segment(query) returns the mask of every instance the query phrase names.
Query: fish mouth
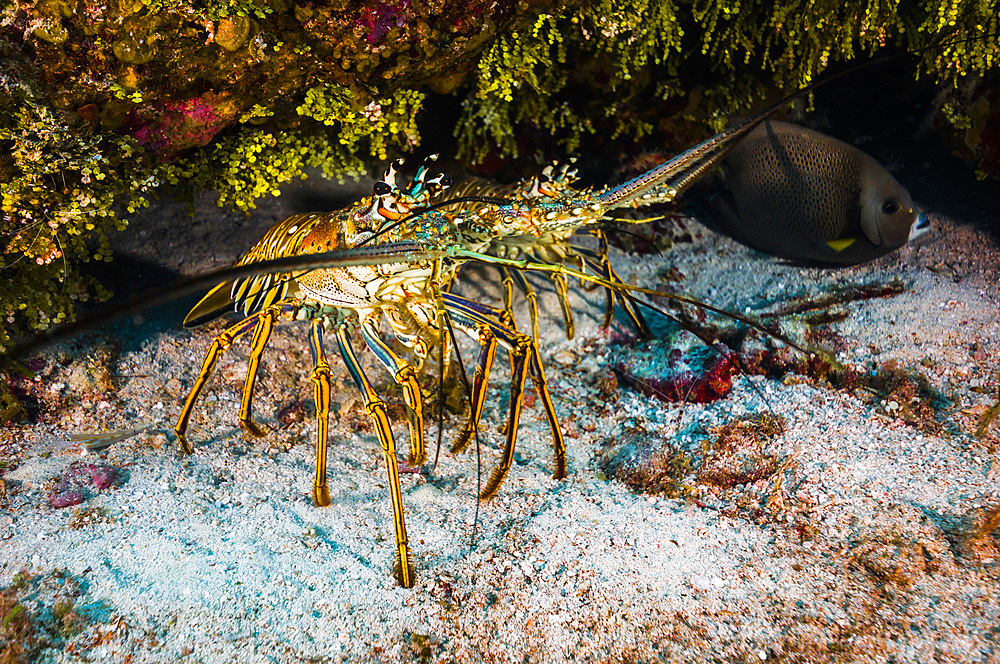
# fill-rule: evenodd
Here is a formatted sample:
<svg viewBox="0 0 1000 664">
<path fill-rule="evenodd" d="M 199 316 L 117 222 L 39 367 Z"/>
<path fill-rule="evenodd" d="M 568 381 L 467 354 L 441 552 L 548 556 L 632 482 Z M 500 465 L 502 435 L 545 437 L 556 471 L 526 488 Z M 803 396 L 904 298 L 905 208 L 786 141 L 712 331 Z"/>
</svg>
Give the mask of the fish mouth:
<svg viewBox="0 0 1000 664">
<path fill-rule="evenodd" d="M 930 219 L 922 212 L 917 214 L 916 219 L 911 227 L 907 242 L 912 241 L 926 232 L 930 229 Z"/>
</svg>

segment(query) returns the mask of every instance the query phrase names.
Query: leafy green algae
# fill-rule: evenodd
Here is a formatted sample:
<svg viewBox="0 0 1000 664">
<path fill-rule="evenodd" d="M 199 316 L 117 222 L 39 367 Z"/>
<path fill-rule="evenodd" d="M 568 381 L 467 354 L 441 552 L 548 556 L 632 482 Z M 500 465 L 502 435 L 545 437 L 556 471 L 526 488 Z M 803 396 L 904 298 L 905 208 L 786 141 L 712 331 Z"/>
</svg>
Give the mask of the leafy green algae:
<svg viewBox="0 0 1000 664">
<path fill-rule="evenodd" d="M 695 0 L 689 3 L 666 0 L 602 0 L 582 3 L 566 2 L 494 40 L 477 65 L 475 90 L 466 98 L 457 132 L 460 155 L 476 162 L 492 151 L 517 156 L 517 135 L 534 126 L 540 134 L 554 135 L 556 149 L 573 153 L 589 134 L 633 141 L 657 132 L 668 139 L 680 119 L 720 131 L 734 113 L 744 113 L 774 99 L 775 89 L 789 91 L 808 85 L 832 62 L 853 60 L 888 46 L 906 50 L 927 49 L 915 74 L 930 73 L 948 87 L 968 74 L 987 71 L 997 66 L 1000 19 L 987 4 L 954 0 L 932 0 L 919 3 L 819 1 L 778 3 L 747 0 Z M 686 135 L 671 148 L 691 143 Z"/>
<path fill-rule="evenodd" d="M 441 3 L 410 9 L 405 36 L 397 25 L 399 9 L 390 4 L 357 2 L 293 6 L 285 0 L 204 2 L 118 0 L 114 2 L 45 0 L 4 4 L 0 12 L 0 172 L 3 183 L 3 288 L 0 292 L 0 353 L 10 346 L 12 337 L 71 319 L 78 302 L 107 296 L 103 288 L 78 270 L 81 262 L 110 259 L 106 234 L 124 227 L 124 214 L 147 204 L 148 194 L 167 185 L 184 194 L 206 189 L 218 192 L 218 202 L 250 210 L 259 196 L 276 194 L 279 185 L 301 176 L 306 167 L 321 167 L 327 176 L 343 178 L 364 172 L 364 157 L 383 159 L 420 143 L 415 121 L 425 94 L 414 87 L 443 61 L 453 63 L 466 55 L 458 47 L 468 43 L 478 50 L 495 28 L 468 19 L 489 3 L 466 2 L 453 9 Z M 431 28 L 433 16 L 449 11 L 446 32 Z M 428 58 L 413 58 L 415 47 Z"/>
<path fill-rule="evenodd" d="M 1000 26 L 988 3 L 936 0 L 911 3 L 827 0 L 779 3 L 709 0 L 549 0 L 529 3 L 512 0 L 347 0 L 337 2 L 270 0 L 3 0 L 0 9 L 0 175 L 3 187 L 0 353 L 18 336 L 71 318 L 78 302 L 108 294 L 78 270 L 82 261 L 110 259 L 106 234 L 123 227 L 127 215 L 165 185 L 181 191 L 215 190 L 220 203 L 246 209 L 312 165 L 337 178 L 361 173 L 370 159 L 382 160 L 417 147 L 421 139 L 421 115 L 429 94 L 442 95 L 461 112 L 454 130 L 456 154 L 469 162 L 526 155 L 536 161 L 575 151 L 586 141 L 627 146 L 646 136 L 671 149 L 722 126 L 733 112 L 746 112 L 779 89 L 791 89 L 811 81 L 832 62 L 850 60 L 886 47 L 919 49 L 957 36 L 996 35 Z M 918 73 L 930 73 L 947 85 L 996 67 L 996 38 L 958 43 L 924 52 Z M 980 98 L 967 94 L 948 103 L 946 116 L 959 128 L 978 138 L 985 115 Z"/>
</svg>

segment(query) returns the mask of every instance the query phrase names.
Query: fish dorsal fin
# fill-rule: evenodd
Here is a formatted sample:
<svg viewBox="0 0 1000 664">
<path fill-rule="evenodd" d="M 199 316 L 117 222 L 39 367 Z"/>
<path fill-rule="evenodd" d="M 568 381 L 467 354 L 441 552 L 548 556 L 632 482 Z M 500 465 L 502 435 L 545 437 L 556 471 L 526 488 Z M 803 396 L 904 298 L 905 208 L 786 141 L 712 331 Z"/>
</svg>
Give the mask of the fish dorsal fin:
<svg viewBox="0 0 1000 664">
<path fill-rule="evenodd" d="M 844 238 L 828 241 L 826 244 L 831 248 L 838 252 L 842 252 L 856 242 L 856 238 L 851 237 L 849 238 Z"/>
<path fill-rule="evenodd" d="M 213 288 L 192 308 L 183 321 L 183 328 L 193 328 L 202 325 L 233 309 L 232 289 L 233 281 L 226 281 Z"/>
</svg>

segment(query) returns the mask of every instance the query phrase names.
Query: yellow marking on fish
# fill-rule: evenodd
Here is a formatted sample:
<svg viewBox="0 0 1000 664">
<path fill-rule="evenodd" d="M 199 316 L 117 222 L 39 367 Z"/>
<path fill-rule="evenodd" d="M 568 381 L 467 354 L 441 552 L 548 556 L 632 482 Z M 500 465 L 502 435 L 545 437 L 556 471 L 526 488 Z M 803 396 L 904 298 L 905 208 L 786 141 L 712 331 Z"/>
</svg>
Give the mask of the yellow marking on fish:
<svg viewBox="0 0 1000 664">
<path fill-rule="evenodd" d="M 854 243 L 856 239 L 854 238 L 845 238 L 841 239 L 833 240 L 827 242 L 827 245 L 836 251 L 840 252 L 846 249 Z"/>
</svg>

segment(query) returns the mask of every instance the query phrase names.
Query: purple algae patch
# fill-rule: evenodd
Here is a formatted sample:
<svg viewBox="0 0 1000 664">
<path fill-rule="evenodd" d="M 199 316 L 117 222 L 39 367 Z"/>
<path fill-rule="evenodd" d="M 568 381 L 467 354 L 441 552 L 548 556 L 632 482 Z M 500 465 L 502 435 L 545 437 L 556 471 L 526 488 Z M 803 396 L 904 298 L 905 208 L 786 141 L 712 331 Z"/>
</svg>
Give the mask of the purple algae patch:
<svg viewBox="0 0 1000 664">
<path fill-rule="evenodd" d="M 380 1 L 376 2 L 370 7 L 366 7 L 361 10 L 361 16 L 356 23 L 368 32 L 365 38 L 369 44 L 374 45 L 381 43 L 385 38 L 391 28 L 402 26 L 406 17 L 405 13 L 410 4 L 410 0 L 404 0 L 399 4 Z"/>
<path fill-rule="evenodd" d="M 49 501 L 52 507 L 59 509 L 80 504 L 86 499 L 82 492 L 75 490 L 68 490 L 53 494 Z"/>
<path fill-rule="evenodd" d="M 50 504 L 57 509 L 80 504 L 93 495 L 113 486 L 119 475 L 119 469 L 108 464 L 98 463 L 74 462 L 65 470 L 49 500 Z"/>
<path fill-rule="evenodd" d="M 721 343 L 713 347 L 695 347 L 684 350 L 654 343 L 642 349 L 633 349 L 629 354 L 613 364 L 611 368 L 620 382 L 649 395 L 668 402 L 708 403 L 723 397 L 732 390 L 732 374 L 736 368 L 728 358 L 733 352 Z"/>
<path fill-rule="evenodd" d="M 211 142 L 217 133 L 234 122 L 238 113 L 237 106 L 228 95 L 208 92 L 200 96 L 187 99 L 161 102 L 130 114 L 126 119 L 124 127 L 139 143 L 162 158 L 168 159 L 187 148 L 204 146 Z"/>
<path fill-rule="evenodd" d="M 109 488 L 114 481 L 117 475 L 117 470 L 112 467 L 106 466 L 94 469 L 91 473 L 92 484 L 99 491 Z"/>
</svg>

